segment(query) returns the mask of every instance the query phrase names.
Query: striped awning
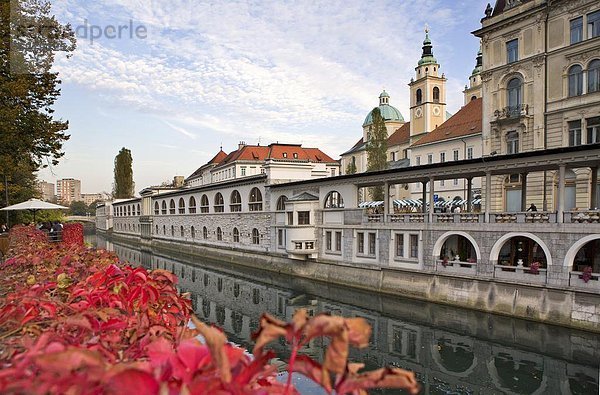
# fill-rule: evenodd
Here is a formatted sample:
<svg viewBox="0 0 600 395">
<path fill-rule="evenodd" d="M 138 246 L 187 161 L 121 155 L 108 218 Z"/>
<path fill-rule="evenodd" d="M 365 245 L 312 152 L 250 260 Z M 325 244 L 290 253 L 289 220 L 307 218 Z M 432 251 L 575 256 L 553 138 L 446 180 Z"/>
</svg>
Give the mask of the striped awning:
<svg viewBox="0 0 600 395">
<path fill-rule="evenodd" d="M 363 202 L 359 204 L 359 208 L 369 208 L 383 206 L 384 202 L 382 201 L 372 201 L 368 202 Z"/>
</svg>

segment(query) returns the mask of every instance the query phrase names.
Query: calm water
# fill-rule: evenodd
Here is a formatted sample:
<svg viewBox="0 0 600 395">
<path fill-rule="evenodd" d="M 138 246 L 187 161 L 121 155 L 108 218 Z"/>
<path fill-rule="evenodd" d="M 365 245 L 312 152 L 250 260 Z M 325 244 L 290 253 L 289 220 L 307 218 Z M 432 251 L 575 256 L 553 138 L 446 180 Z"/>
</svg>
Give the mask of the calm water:
<svg viewBox="0 0 600 395">
<path fill-rule="evenodd" d="M 141 250 L 136 246 L 113 243 L 108 240 L 90 235 L 86 241 L 116 252 L 122 259 L 151 269 L 158 268 L 170 270 L 179 277 L 181 290 L 191 293 L 194 310 L 198 317 L 221 327 L 228 333 L 228 339 L 252 349 L 251 333 L 257 329 L 261 312 L 267 312 L 289 321 L 295 309 L 303 307 L 315 314 L 323 312 L 350 317 L 364 317 L 372 324 L 373 332 L 370 348 L 350 352 L 353 362 L 364 362 L 369 369 L 391 365 L 415 371 L 427 394 L 599 394 L 600 336 L 594 334 L 414 300 L 385 296 L 239 267 L 229 263 L 179 256 L 166 256 L 158 252 Z M 320 359 L 325 341 L 315 339 L 303 352 Z M 284 361 L 287 355 L 282 343 L 273 346 Z M 309 387 L 303 387 L 303 393 L 313 393 Z M 387 394 L 398 392 L 378 391 Z"/>
</svg>

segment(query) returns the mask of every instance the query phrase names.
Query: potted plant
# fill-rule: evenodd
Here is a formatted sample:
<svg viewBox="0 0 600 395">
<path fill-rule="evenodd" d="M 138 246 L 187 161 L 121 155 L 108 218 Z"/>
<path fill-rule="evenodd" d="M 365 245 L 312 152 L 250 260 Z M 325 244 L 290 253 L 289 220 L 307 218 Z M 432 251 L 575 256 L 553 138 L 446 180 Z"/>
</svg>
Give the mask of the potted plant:
<svg viewBox="0 0 600 395">
<path fill-rule="evenodd" d="M 586 284 L 592 277 L 592 267 L 590 266 L 586 266 L 583 270 L 582 274 L 579 276 Z"/>
<path fill-rule="evenodd" d="M 540 264 L 541 263 L 536 261 L 531 264 L 529 268 L 529 273 L 531 274 L 535 274 L 535 275 L 539 274 Z"/>
<path fill-rule="evenodd" d="M 442 260 L 442 266 L 445 267 L 448 265 L 448 257 L 446 256 L 444 256 Z"/>
</svg>

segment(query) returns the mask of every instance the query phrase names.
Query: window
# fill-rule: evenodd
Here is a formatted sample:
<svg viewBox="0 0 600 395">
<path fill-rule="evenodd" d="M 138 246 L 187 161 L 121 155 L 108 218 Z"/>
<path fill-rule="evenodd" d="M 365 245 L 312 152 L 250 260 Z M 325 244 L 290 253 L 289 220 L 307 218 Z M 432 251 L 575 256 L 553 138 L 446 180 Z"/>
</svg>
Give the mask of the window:
<svg viewBox="0 0 600 395">
<path fill-rule="evenodd" d="M 233 233 L 233 240 L 234 242 L 239 243 L 240 239 L 240 234 L 238 228 L 235 228 L 234 226 Z"/>
<path fill-rule="evenodd" d="M 215 196 L 214 207 L 214 212 L 216 213 L 220 213 L 224 212 L 224 200 L 222 194 L 218 192 Z"/>
<path fill-rule="evenodd" d="M 235 190 L 231 193 L 230 200 L 230 211 L 233 212 L 241 212 L 242 206 L 240 193 L 236 190 Z"/>
<path fill-rule="evenodd" d="M 252 244 L 258 245 L 260 242 L 260 237 L 258 229 L 254 228 L 252 231 Z"/>
<path fill-rule="evenodd" d="M 428 154 L 427 157 L 427 162 L 428 164 L 432 164 L 433 162 L 433 154 Z"/>
<path fill-rule="evenodd" d="M 574 44 L 579 42 L 583 40 L 583 17 L 579 17 L 570 21 L 570 44 Z"/>
<path fill-rule="evenodd" d="M 583 94 L 583 73 L 581 65 L 575 65 L 569 68 L 568 75 L 568 93 L 569 97 L 578 96 Z"/>
<path fill-rule="evenodd" d="M 396 152 L 391 152 L 390 155 L 390 161 L 395 161 L 396 159 Z"/>
<path fill-rule="evenodd" d="M 200 208 L 200 212 L 203 213 L 209 213 L 209 200 L 207 196 L 207 195 L 203 194 L 201 198 Z"/>
<path fill-rule="evenodd" d="M 154 209 L 154 213 L 155 215 L 159 215 L 159 203 L 157 202 L 155 202 Z"/>
<path fill-rule="evenodd" d="M 287 215 L 288 225 L 293 225 L 294 223 L 294 219 L 293 221 L 294 215 L 294 213 L 292 212 L 288 212 Z"/>
<path fill-rule="evenodd" d="M 587 39 L 592 38 L 600 36 L 600 10 L 589 14 L 587 14 Z"/>
<path fill-rule="evenodd" d="M 293 157 L 294 159 L 298 159 L 298 153 L 293 153 Z"/>
<path fill-rule="evenodd" d="M 139 216 L 141 215 L 141 211 L 140 204 L 137 204 L 137 215 Z"/>
<path fill-rule="evenodd" d="M 396 240 L 395 256 L 398 257 L 403 257 L 404 255 L 404 235 L 402 234 L 396 234 Z"/>
<path fill-rule="evenodd" d="M 440 162 L 443 163 L 446 161 L 446 154 L 445 152 L 441 152 L 440 155 Z"/>
<path fill-rule="evenodd" d="M 285 195 L 281 196 L 280 196 L 277 201 L 276 208 L 277 211 L 284 211 L 285 209 L 285 205 L 288 199 Z"/>
<path fill-rule="evenodd" d="M 434 87 L 433 90 L 433 99 L 434 103 L 439 103 L 440 99 L 440 91 L 438 87 Z"/>
<path fill-rule="evenodd" d="M 184 227 L 182 226 L 180 226 L 180 236 L 183 237 L 185 236 Z"/>
<path fill-rule="evenodd" d="M 203 229 L 203 239 L 208 239 L 208 231 L 206 226 L 204 226 Z"/>
<path fill-rule="evenodd" d="M 336 170 L 335 168 L 331 168 L 331 177 L 335 177 L 336 175 Z"/>
<path fill-rule="evenodd" d="M 468 147 L 467 150 L 467 159 L 473 159 L 473 147 Z"/>
<path fill-rule="evenodd" d="M 131 206 L 127 206 L 127 215 L 130 216 L 131 216 Z"/>
<path fill-rule="evenodd" d="M 506 43 L 507 53 L 507 63 L 510 63 L 518 61 L 518 39 L 514 39 L 514 40 L 509 41 Z"/>
<path fill-rule="evenodd" d="M 309 225 L 310 223 L 310 212 L 308 211 L 298 211 L 298 225 Z"/>
<path fill-rule="evenodd" d="M 459 159 L 459 150 L 455 149 L 453 152 L 453 159 L 454 161 L 458 161 Z"/>
<path fill-rule="evenodd" d="M 244 166 L 240 168 L 241 172 L 241 176 L 246 176 L 246 167 Z"/>
<path fill-rule="evenodd" d="M 162 201 L 161 213 L 164 215 L 168 214 L 167 213 L 167 206 L 166 201 Z"/>
<path fill-rule="evenodd" d="M 251 189 L 249 200 L 249 210 L 252 211 L 262 211 L 262 195 L 259 189 L 255 187 Z"/>
<path fill-rule="evenodd" d="M 185 214 L 185 202 L 183 198 L 181 198 L 179 199 L 179 203 L 178 210 L 179 214 Z"/>
<path fill-rule="evenodd" d="M 327 251 L 331 251 L 332 249 L 332 242 L 333 240 L 331 231 L 326 231 L 325 237 L 326 245 L 326 249 Z"/>
<path fill-rule="evenodd" d="M 278 229 L 278 245 L 279 247 L 283 247 L 285 244 L 285 233 L 284 229 Z"/>
<path fill-rule="evenodd" d="M 364 254 L 364 241 L 365 243 L 364 237 L 364 233 L 357 233 L 357 252 L 360 254 Z"/>
<path fill-rule="evenodd" d="M 222 241 L 223 236 L 222 229 L 219 227 L 217 227 L 216 233 L 217 239 L 218 241 Z"/>
<path fill-rule="evenodd" d="M 458 179 L 454 179 L 453 181 L 453 185 L 456 186 L 459 184 L 459 180 Z"/>
<path fill-rule="evenodd" d="M 166 225 L 163 225 L 163 235 L 166 235 Z"/>
<path fill-rule="evenodd" d="M 344 204 L 343 199 L 340 193 L 336 191 L 332 191 L 327 194 L 327 195 L 325 199 L 325 203 L 324 208 L 344 208 Z"/>
<path fill-rule="evenodd" d="M 287 158 L 287 156 L 288 156 L 286 152 L 283 152 L 282 156 L 284 157 L 282 158 Z"/>
<path fill-rule="evenodd" d="M 195 237 L 195 230 L 194 226 L 191 226 L 191 238 L 194 239 Z"/>
<path fill-rule="evenodd" d="M 196 212 L 196 201 L 194 197 L 192 195 L 189 200 L 189 206 L 188 210 L 190 214 L 195 214 Z"/>
<path fill-rule="evenodd" d="M 589 63 L 587 74 L 587 93 L 597 92 L 600 91 L 600 60 L 596 59 Z"/>
<path fill-rule="evenodd" d="M 418 167 L 421 163 L 421 158 L 422 157 L 418 156 L 416 158 L 416 164 Z"/>
<path fill-rule="evenodd" d="M 158 236 L 159 232 L 159 227 L 157 224 L 155 227 L 155 234 L 157 234 Z"/>
<path fill-rule="evenodd" d="M 376 234 L 374 233 L 369 233 L 368 236 L 369 243 L 368 247 L 369 247 L 368 251 L 369 255 L 376 255 Z"/>
<path fill-rule="evenodd" d="M 575 121 L 568 122 L 569 144 L 569 146 L 577 146 L 582 144 L 582 139 L 581 122 L 582 121 L 579 120 Z"/>
<path fill-rule="evenodd" d="M 439 183 L 440 186 L 445 186 L 445 180 L 441 180 Z"/>
<path fill-rule="evenodd" d="M 507 149 L 507 154 L 517 154 L 519 151 L 519 147 L 518 132 L 514 131 L 512 131 L 507 133 L 506 137 Z"/>
<path fill-rule="evenodd" d="M 416 104 L 418 105 L 422 103 L 422 93 L 421 89 L 417 89 L 416 94 Z"/>
<path fill-rule="evenodd" d="M 418 235 L 414 234 L 410 236 L 410 258 L 418 258 Z"/>
<path fill-rule="evenodd" d="M 175 232 L 173 224 L 171 227 L 171 236 L 173 237 L 175 236 Z"/>
<path fill-rule="evenodd" d="M 342 247 L 342 232 L 340 231 L 336 231 L 335 234 L 335 250 L 339 252 L 341 251 Z"/>
<path fill-rule="evenodd" d="M 520 107 L 522 103 L 521 96 L 521 89 L 522 83 L 519 78 L 514 78 L 509 81 L 507 85 L 508 96 L 508 109 L 510 117 L 514 117 L 520 115 Z"/>
<path fill-rule="evenodd" d="M 590 118 L 586 119 L 587 129 L 587 137 L 586 144 L 600 143 L 600 117 Z"/>
</svg>

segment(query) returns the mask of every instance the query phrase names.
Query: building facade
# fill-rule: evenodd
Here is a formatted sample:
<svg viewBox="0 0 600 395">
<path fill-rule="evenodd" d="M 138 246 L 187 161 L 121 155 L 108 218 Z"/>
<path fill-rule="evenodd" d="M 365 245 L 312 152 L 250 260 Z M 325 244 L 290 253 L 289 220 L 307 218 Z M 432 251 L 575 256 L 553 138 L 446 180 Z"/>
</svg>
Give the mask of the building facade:
<svg viewBox="0 0 600 395">
<path fill-rule="evenodd" d="M 45 201 L 52 202 L 56 201 L 57 199 L 56 195 L 55 184 L 43 181 L 37 183 L 37 188 L 39 192 L 41 195 L 41 199 Z"/>
<path fill-rule="evenodd" d="M 554 0 L 510 1 L 498 0 L 493 8 L 487 10 L 480 29 L 473 33 L 482 40 L 483 68 L 481 75 L 483 87 L 483 155 L 509 155 L 521 152 L 596 143 L 600 117 L 600 87 L 598 81 L 600 74 L 600 3 L 593 0 Z M 549 211 L 557 209 L 558 173 L 554 172 L 529 172 L 491 179 L 495 196 L 491 203 L 495 209 L 522 211 L 531 203 Z M 596 185 L 597 169 L 566 169 L 566 207 L 570 209 L 585 209 L 598 206 L 597 192 L 590 185 Z M 523 200 L 523 190 L 532 197 L 528 203 Z"/>
<path fill-rule="evenodd" d="M 82 201 L 81 188 L 81 181 L 76 179 L 70 178 L 63 179 L 57 180 L 56 188 L 56 194 L 58 202 L 64 204 L 69 204 L 75 201 Z"/>
</svg>

